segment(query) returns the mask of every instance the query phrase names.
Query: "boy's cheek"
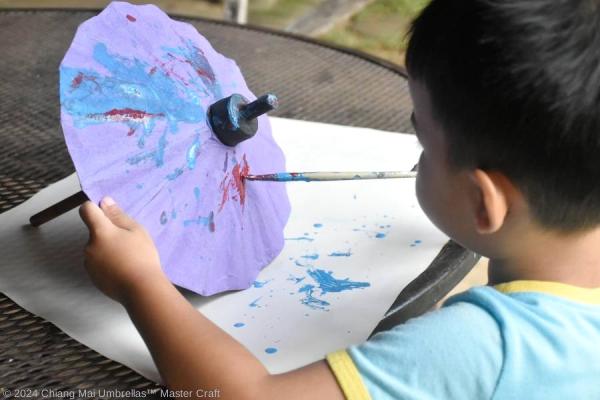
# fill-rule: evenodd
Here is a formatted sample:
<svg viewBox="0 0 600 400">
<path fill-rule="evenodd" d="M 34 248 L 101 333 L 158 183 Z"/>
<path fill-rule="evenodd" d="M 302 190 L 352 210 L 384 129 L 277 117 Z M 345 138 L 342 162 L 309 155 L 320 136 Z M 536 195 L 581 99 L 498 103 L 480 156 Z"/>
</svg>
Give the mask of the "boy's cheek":
<svg viewBox="0 0 600 400">
<path fill-rule="evenodd" d="M 453 208 L 452 204 L 448 204 L 448 193 L 443 192 L 446 188 L 443 183 L 438 179 L 430 168 L 423 153 L 419 161 L 418 172 L 415 185 L 416 196 L 420 206 L 431 222 L 439 229 L 446 234 L 450 236 L 451 227 L 452 223 L 450 221 L 452 218 L 448 214 Z"/>
<path fill-rule="evenodd" d="M 432 191 L 428 168 L 424 160 L 424 156 L 422 152 L 419 162 L 417 178 L 415 184 L 415 190 L 417 199 L 420 206 L 424 212 L 432 222 L 436 223 L 435 205 L 433 203 L 433 198 L 435 195 Z"/>
</svg>

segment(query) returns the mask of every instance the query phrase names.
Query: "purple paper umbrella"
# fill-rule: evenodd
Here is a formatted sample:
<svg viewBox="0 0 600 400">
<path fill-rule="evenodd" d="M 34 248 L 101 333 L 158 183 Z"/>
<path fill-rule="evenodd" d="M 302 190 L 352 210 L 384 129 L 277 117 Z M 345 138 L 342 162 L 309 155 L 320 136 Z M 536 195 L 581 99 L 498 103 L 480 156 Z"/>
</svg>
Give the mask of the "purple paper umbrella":
<svg viewBox="0 0 600 400">
<path fill-rule="evenodd" d="M 75 165 L 83 190 L 92 201 L 99 202 L 103 196 L 110 195 L 131 215 L 145 226 L 157 245 L 164 270 L 173 283 L 203 295 L 249 287 L 259 271 L 279 254 L 284 244 L 283 231 L 291 210 L 284 185 L 270 182 L 246 183 L 241 177 L 249 172 L 258 174 L 284 170 L 284 155 L 272 137 L 267 115 L 258 117 L 258 134 L 233 148 L 223 145 L 210 129 L 207 119 L 208 106 L 236 92 L 253 101 L 256 97 L 249 90 L 236 63 L 218 53 L 191 25 L 173 20 L 153 5 L 136 6 L 122 2 L 114 2 L 99 14 L 81 25 L 60 66 L 61 121 L 68 148 Z"/>
</svg>

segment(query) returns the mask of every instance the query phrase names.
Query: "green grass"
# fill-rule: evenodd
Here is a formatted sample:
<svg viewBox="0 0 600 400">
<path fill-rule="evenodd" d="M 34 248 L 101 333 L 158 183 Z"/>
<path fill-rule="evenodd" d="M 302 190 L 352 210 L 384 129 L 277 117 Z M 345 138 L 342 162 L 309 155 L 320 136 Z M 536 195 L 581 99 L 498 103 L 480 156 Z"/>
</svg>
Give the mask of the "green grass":
<svg viewBox="0 0 600 400">
<path fill-rule="evenodd" d="M 277 29 L 284 29 L 293 21 L 301 16 L 311 8 L 322 2 L 319 0 L 274 0 L 266 3 L 274 3 L 267 6 L 258 2 L 249 0 L 249 14 L 248 19 L 250 23 L 258 25 L 265 26 Z"/>
<path fill-rule="evenodd" d="M 404 54 L 406 47 L 406 33 L 412 20 L 430 0 L 376 0 L 348 21 L 337 26 L 333 29 L 320 37 L 320 39 L 367 52 L 400 64 L 404 63 Z"/>
</svg>

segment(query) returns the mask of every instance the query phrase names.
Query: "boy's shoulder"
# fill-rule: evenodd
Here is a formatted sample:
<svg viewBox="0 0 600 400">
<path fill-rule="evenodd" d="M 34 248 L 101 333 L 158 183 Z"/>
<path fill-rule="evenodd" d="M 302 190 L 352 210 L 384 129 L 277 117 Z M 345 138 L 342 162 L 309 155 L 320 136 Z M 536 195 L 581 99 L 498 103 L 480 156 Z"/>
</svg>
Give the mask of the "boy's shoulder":
<svg viewBox="0 0 600 400">
<path fill-rule="evenodd" d="M 411 320 L 389 331 L 380 333 L 367 342 L 347 349 L 346 368 L 354 369 L 373 398 L 522 398 L 559 399 L 577 392 L 580 397 L 589 398 L 591 393 L 600 399 L 600 387 L 595 383 L 600 372 L 600 348 L 596 345 L 600 339 L 600 289 L 584 289 L 531 281 L 520 281 L 496 287 L 476 287 L 450 298 L 441 309 Z M 334 364 L 345 357 L 331 358 L 330 364 L 335 373 L 344 368 Z M 577 388 L 572 387 L 573 380 L 578 381 Z"/>
<path fill-rule="evenodd" d="M 600 288 L 582 288 L 558 282 L 527 280 L 518 280 L 491 286 L 483 286 L 475 287 L 451 297 L 444 304 L 444 308 L 461 303 L 468 303 L 484 310 L 499 322 L 509 319 L 520 320 L 533 320 L 542 318 L 548 320 L 555 318 L 559 319 L 561 323 L 565 322 L 563 314 L 578 315 L 575 319 L 579 320 L 581 316 L 588 316 L 593 321 L 600 318 Z"/>
<path fill-rule="evenodd" d="M 372 399 L 464 399 L 473 398 L 472 393 L 493 394 L 502 366 L 502 339 L 497 322 L 485 309 L 471 302 L 458 301 L 453 304 L 410 320 L 387 331 L 376 334 L 366 342 L 328 356 L 328 361 L 342 388 L 364 385 Z M 355 399 L 351 393 L 345 392 L 348 399 Z"/>
</svg>

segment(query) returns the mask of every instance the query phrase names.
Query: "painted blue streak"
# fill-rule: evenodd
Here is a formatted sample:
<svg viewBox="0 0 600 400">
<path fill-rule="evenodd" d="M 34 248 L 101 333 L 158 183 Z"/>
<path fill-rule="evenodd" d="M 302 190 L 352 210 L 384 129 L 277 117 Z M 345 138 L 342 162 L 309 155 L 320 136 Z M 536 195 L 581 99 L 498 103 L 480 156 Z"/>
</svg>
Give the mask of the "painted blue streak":
<svg viewBox="0 0 600 400">
<path fill-rule="evenodd" d="M 346 251 L 348 252 L 333 252 L 328 255 L 331 257 L 350 257 L 352 254 L 350 250 Z"/>
<path fill-rule="evenodd" d="M 160 221 L 161 225 L 165 225 L 168 221 L 168 219 L 167 215 L 165 211 L 162 211 L 161 215 L 160 216 Z"/>
<path fill-rule="evenodd" d="M 313 296 L 315 286 L 311 284 L 306 284 L 299 289 L 299 293 L 303 293 L 306 295 L 299 301 L 303 304 L 313 309 L 327 310 L 327 306 L 331 305 L 326 301 L 317 298 Z"/>
<path fill-rule="evenodd" d="M 256 280 L 251 285 L 255 288 L 261 288 L 271 281 L 272 281 L 272 279 L 268 279 L 270 280 L 262 281 L 263 282 Z"/>
<path fill-rule="evenodd" d="M 200 149 L 201 141 L 200 143 L 200 138 L 199 133 L 194 140 L 194 141 L 192 145 L 188 150 L 186 156 L 187 162 L 187 166 L 189 170 L 193 170 L 195 168 L 196 164 L 196 160 L 198 156 Z"/>
<path fill-rule="evenodd" d="M 212 223 L 214 222 L 214 214 L 215 213 L 211 212 L 208 217 L 205 217 L 199 216 L 195 219 L 188 219 L 183 221 L 184 228 L 185 227 L 187 227 L 195 225 L 199 225 L 208 226 Z"/>
<path fill-rule="evenodd" d="M 288 181 L 302 181 L 309 182 L 310 178 L 306 177 L 304 174 L 300 173 L 295 174 L 287 173 L 277 173 L 275 174 L 277 181 L 287 182 Z"/>
<path fill-rule="evenodd" d="M 285 238 L 285 240 L 292 240 L 303 241 L 301 240 L 308 241 L 313 241 L 314 239 L 309 237 L 303 236 L 299 237 L 289 238 Z"/>
<path fill-rule="evenodd" d="M 258 303 L 258 301 L 263 297 L 260 297 L 251 302 L 248 306 L 251 307 L 255 308 L 259 308 L 261 307 Z"/>
<path fill-rule="evenodd" d="M 166 176 L 167 179 L 172 181 L 173 180 L 177 179 L 180 175 L 182 175 L 184 171 L 183 170 L 182 168 L 176 168 L 174 171 Z"/>
<path fill-rule="evenodd" d="M 290 274 L 287 280 L 294 282 L 294 284 L 298 284 L 303 281 L 306 277 L 296 277 Z"/>
<path fill-rule="evenodd" d="M 311 254 L 307 255 L 302 255 L 301 258 L 304 258 L 313 260 L 317 260 L 319 258 L 319 254 Z"/>
</svg>

